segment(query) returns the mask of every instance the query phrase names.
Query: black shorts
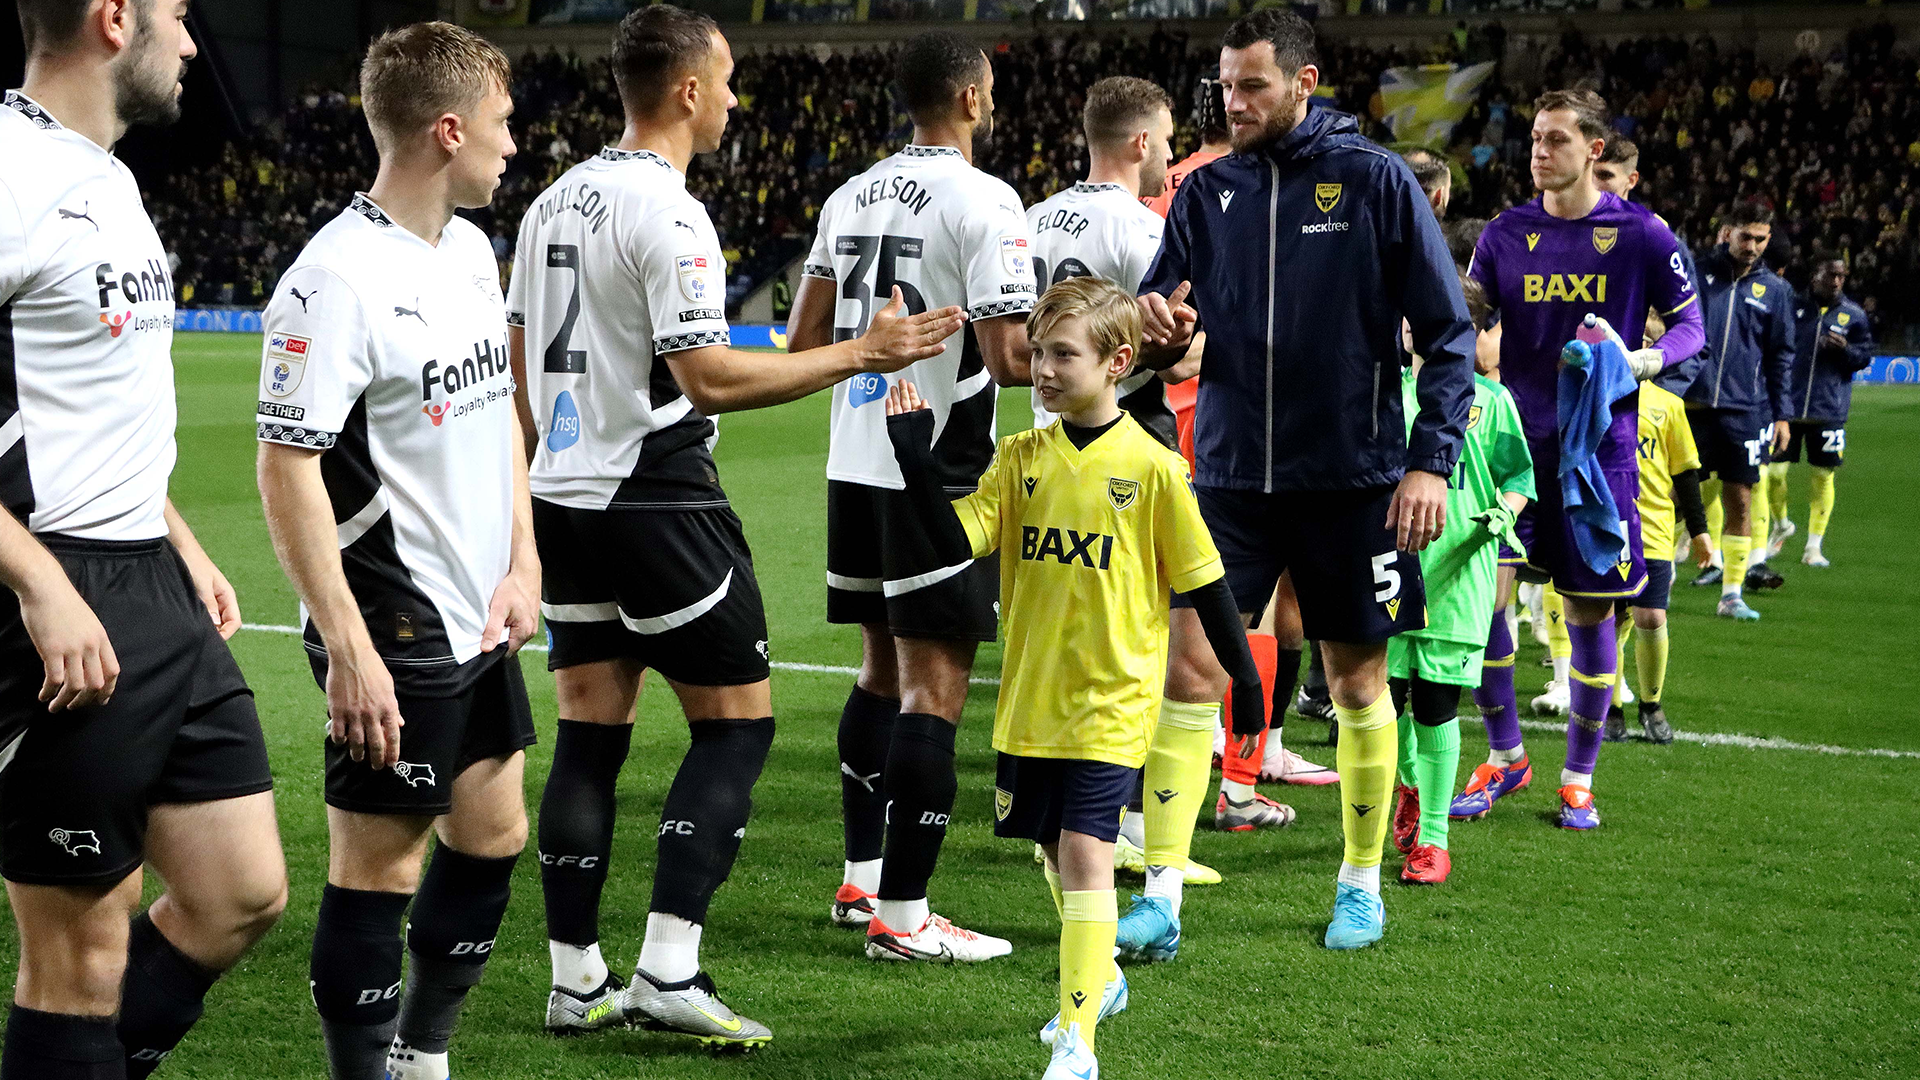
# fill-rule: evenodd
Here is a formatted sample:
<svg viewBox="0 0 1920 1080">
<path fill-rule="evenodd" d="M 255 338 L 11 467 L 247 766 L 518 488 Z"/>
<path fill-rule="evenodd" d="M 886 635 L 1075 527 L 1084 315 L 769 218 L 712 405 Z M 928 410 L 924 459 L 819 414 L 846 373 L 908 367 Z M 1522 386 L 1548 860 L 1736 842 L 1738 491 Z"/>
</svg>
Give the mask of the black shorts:
<svg viewBox="0 0 1920 1080">
<path fill-rule="evenodd" d="M 732 686 L 756 683 L 769 678 L 768 621 L 740 519 L 727 507 L 674 511 L 586 510 L 533 499 L 534 534 L 543 569 L 543 614 L 547 622 L 550 670 L 616 658 L 630 658 L 678 683 L 697 686 Z"/>
<path fill-rule="evenodd" d="M 1259 616 L 1270 599 L 1283 571 L 1291 571 L 1306 638 L 1345 643 L 1378 643 L 1402 632 L 1424 628 L 1426 602 L 1418 555 L 1396 550 L 1396 533 L 1385 525 L 1394 487 L 1383 486 L 1345 491 L 1266 493 L 1207 487 L 1196 488 L 1201 513 L 1220 552 L 1231 591 L 1241 611 Z M 1183 597 L 1175 597 L 1174 606 L 1191 606 Z"/>
<path fill-rule="evenodd" d="M 1675 566 L 1673 560 L 1648 558 L 1645 562 L 1646 579 L 1645 584 L 1637 595 L 1621 604 L 1622 607 L 1661 610 L 1668 610 L 1675 573 Z"/>
<path fill-rule="evenodd" d="M 1064 829 L 1112 843 L 1117 838 L 1122 817 L 1136 789 L 1141 770 L 1094 760 L 1037 758 L 998 753 L 995 788 L 995 835 L 1002 838 L 1029 840 L 1043 845 L 1056 843 Z"/>
<path fill-rule="evenodd" d="M 1773 426 L 1767 415 L 1762 412 L 1688 408 L 1686 414 L 1699 452 L 1702 476 L 1714 475 L 1726 482 L 1753 484 L 1758 482 L 1760 468 L 1769 462 Z"/>
<path fill-rule="evenodd" d="M 467 662 L 489 666 L 460 693 L 451 697 L 397 696 L 402 720 L 400 762 L 379 771 L 352 759 L 347 746 L 325 739 L 325 803 L 340 809 L 359 813 L 437 816 L 451 811 L 454 780 L 469 766 L 480 761 L 508 756 L 536 742 L 536 735 L 520 662 L 515 656 L 483 656 Z M 324 666 L 316 659 L 316 668 L 324 688 Z"/>
<path fill-rule="evenodd" d="M 1801 460 L 1803 442 L 1805 442 L 1806 459 L 1810 465 L 1823 468 L 1839 468 L 1843 463 L 1845 444 L 1845 425 L 1816 421 L 1797 421 L 1790 424 L 1790 437 L 1787 447 L 1773 460 L 1782 462 L 1797 463 Z"/>
<path fill-rule="evenodd" d="M 51 715 L 38 699 L 45 669 L 23 625 L 16 596 L 0 588 L 0 820 L 4 820 L 0 873 L 15 883 L 51 885 L 110 885 L 142 864 L 149 806 L 212 801 L 261 793 L 273 788 L 266 748 L 251 693 L 225 642 L 218 636 L 177 552 L 167 541 L 108 542 L 41 536 L 111 639 L 120 672 L 113 698 L 103 706 Z"/>
<path fill-rule="evenodd" d="M 861 484 L 828 480 L 827 603 L 829 624 L 886 624 L 894 636 L 991 642 L 997 635 L 999 596 L 998 559 L 994 555 L 955 566 L 940 558 L 904 492 Z M 967 494 L 966 490 L 949 490 L 954 498 Z"/>
</svg>

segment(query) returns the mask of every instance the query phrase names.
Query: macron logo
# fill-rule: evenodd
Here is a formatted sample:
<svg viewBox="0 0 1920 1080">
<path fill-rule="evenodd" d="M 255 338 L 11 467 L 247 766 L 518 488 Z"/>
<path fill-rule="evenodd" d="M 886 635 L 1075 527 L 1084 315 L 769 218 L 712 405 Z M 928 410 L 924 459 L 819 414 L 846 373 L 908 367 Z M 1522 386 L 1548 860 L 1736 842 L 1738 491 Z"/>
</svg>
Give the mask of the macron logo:
<svg viewBox="0 0 1920 1080">
<path fill-rule="evenodd" d="M 1234 195 L 1233 190 L 1222 190 L 1219 195 L 1219 200 L 1223 214 L 1228 211 L 1230 203 Z"/>
</svg>

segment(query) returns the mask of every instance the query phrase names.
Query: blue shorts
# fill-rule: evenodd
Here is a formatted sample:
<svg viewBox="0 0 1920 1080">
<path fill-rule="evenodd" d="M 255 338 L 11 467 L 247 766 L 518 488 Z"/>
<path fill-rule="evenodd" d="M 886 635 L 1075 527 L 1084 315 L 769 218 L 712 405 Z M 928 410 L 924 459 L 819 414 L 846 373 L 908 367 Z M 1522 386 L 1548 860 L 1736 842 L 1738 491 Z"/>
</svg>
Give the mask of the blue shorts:
<svg viewBox="0 0 1920 1080">
<path fill-rule="evenodd" d="M 1646 583 L 1638 595 L 1631 599 L 1630 606 L 1635 608 L 1665 610 L 1669 608 L 1672 587 L 1675 574 L 1675 563 L 1669 559 L 1647 559 L 1646 564 Z"/>
<path fill-rule="evenodd" d="M 1377 643 L 1405 631 L 1425 628 L 1426 600 L 1418 555 L 1396 550 L 1396 533 L 1385 525 L 1394 490 L 1393 485 L 1340 491 L 1265 493 L 1213 487 L 1195 488 L 1201 513 L 1221 554 L 1227 580 L 1240 611 L 1257 616 L 1264 610 L 1283 572 L 1290 571 L 1306 638 L 1344 643 Z M 1177 597 L 1176 606 L 1189 606 Z"/>
<path fill-rule="evenodd" d="M 1770 462 L 1771 430 L 1770 410 L 1699 409 L 1689 407 L 1685 412 L 1698 449 L 1702 477 L 1713 475 L 1726 482 L 1753 484 L 1758 482 L 1760 468 Z"/>
<path fill-rule="evenodd" d="M 1647 565 L 1643 553 L 1641 525 L 1637 509 L 1638 471 L 1609 472 L 1605 475 L 1627 537 L 1626 548 L 1605 573 L 1596 574 L 1581 559 L 1569 521 L 1561 508 L 1559 486 L 1551 480 L 1541 485 L 1538 498 L 1521 511 L 1514 530 L 1528 552 L 1527 567 L 1546 576 L 1561 595 L 1592 599 L 1617 599 L 1638 596 L 1647 580 Z M 1557 456 L 1548 451 L 1545 455 L 1536 443 L 1534 447 L 1536 475 L 1551 477 L 1557 474 Z"/>
<path fill-rule="evenodd" d="M 1845 446 L 1845 422 L 1835 423 L 1824 421 L 1794 421 L 1790 426 L 1790 440 L 1781 454 L 1773 459 L 1780 462 L 1795 463 L 1800 462 L 1804 445 L 1808 463 L 1815 467 L 1838 468 L 1843 462 Z"/>
<path fill-rule="evenodd" d="M 994 805 L 996 837 L 1028 840 L 1045 845 L 1057 843 L 1062 830 L 1077 832 L 1111 843 L 1118 837 L 1121 818 L 1136 790 L 1140 769 L 1094 760 L 1025 757 L 1002 752 L 998 755 Z"/>
</svg>

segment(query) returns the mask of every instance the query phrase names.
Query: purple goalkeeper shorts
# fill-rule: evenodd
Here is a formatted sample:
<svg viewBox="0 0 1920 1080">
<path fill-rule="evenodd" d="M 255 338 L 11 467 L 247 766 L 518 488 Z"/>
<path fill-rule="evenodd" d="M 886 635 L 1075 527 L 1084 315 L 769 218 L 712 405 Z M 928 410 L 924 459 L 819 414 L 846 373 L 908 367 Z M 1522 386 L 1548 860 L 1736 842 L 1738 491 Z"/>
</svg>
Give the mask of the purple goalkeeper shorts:
<svg viewBox="0 0 1920 1080">
<path fill-rule="evenodd" d="M 1627 536 L 1626 548 L 1604 573 L 1595 573 L 1580 557 L 1569 520 L 1562 509 L 1552 459 L 1543 465 L 1539 448 L 1535 447 L 1536 475 L 1541 478 L 1539 497 L 1519 515 L 1514 531 L 1527 549 L 1526 565 L 1548 576 L 1558 592 L 1568 596 L 1599 599 L 1629 598 L 1638 595 L 1646 582 L 1646 567 L 1643 556 L 1641 524 L 1637 510 L 1638 474 L 1634 471 L 1608 471 L 1605 475 Z"/>
</svg>

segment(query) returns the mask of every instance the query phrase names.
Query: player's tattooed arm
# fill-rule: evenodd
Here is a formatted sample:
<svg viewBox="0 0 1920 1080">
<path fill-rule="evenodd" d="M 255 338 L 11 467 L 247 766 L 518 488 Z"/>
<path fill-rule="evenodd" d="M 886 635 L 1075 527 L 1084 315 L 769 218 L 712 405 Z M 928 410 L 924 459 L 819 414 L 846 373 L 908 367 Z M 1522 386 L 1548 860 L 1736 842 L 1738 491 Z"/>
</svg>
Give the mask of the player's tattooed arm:
<svg viewBox="0 0 1920 1080">
<path fill-rule="evenodd" d="M 169 499 L 165 506 L 165 519 L 169 528 L 168 538 L 185 562 L 198 595 L 223 639 L 229 639 L 241 626 L 242 621 L 235 590 L 204 550 L 190 528 Z"/>
<path fill-rule="evenodd" d="M 946 307 L 915 315 L 907 314 L 899 287 L 894 287 L 890 301 L 860 337 L 782 356 L 742 352 L 721 344 L 670 352 L 665 357 L 682 392 L 706 415 L 768 407 L 796 400 L 862 373 L 890 373 L 945 352 L 945 340 L 957 333 L 965 322 L 965 314 L 959 307 Z"/>
<path fill-rule="evenodd" d="M 113 696 L 120 668 L 112 644 L 102 624 L 72 583 L 58 561 L 11 513 L 0 513 L 0 584 L 14 592 L 20 605 L 22 622 L 44 665 L 44 680 L 38 696 L 51 713 L 103 704 Z"/>
<path fill-rule="evenodd" d="M 277 443 L 260 443 L 256 474 L 270 536 L 280 563 L 309 612 L 328 652 L 326 689 L 330 739 L 349 748 L 350 757 L 381 769 L 399 760 L 401 720 L 392 677 L 374 646 L 342 568 L 336 523 L 320 469 L 321 451 Z"/>
</svg>

